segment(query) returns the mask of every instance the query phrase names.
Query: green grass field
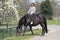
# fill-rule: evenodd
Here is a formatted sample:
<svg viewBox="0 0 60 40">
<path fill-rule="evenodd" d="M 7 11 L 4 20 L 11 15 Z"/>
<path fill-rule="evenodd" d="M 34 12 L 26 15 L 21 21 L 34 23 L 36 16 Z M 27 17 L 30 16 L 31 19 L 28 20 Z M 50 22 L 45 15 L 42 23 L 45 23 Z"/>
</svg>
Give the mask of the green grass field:
<svg viewBox="0 0 60 40">
<path fill-rule="evenodd" d="M 21 36 L 15 37 L 11 36 L 13 37 L 6 38 L 3 40 L 28 40 L 28 39 L 37 35 L 40 35 L 41 31 L 41 28 L 40 30 L 38 29 L 36 30 L 32 30 L 34 31 L 34 35 L 31 34 L 31 32 L 27 32 L 26 31 L 25 36 Z"/>
<path fill-rule="evenodd" d="M 47 20 L 48 25 L 60 25 L 60 20 Z"/>
<path fill-rule="evenodd" d="M 41 29 L 37 29 L 33 30 L 34 34 L 35 35 L 32 35 L 31 31 L 27 31 L 25 34 L 25 36 L 18 36 L 17 38 L 16 33 L 16 29 L 14 28 L 12 29 L 8 29 L 8 31 L 5 29 L 0 29 L 0 40 L 26 40 L 37 35 L 40 35 L 41 31 Z M 10 32 L 10 30 L 11 30 L 11 31 Z"/>
</svg>

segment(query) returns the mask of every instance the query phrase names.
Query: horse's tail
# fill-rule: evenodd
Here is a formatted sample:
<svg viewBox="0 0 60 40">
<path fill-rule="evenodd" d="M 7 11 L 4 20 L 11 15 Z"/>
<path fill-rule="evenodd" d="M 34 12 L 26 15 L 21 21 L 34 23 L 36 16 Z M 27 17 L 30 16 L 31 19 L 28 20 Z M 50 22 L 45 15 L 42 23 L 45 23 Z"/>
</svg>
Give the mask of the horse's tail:
<svg viewBox="0 0 60 40">
<path fill-rule="evenodd" d="M 47 24 L 47 20 L 45 20 L 45 29 L 46 33 L 48 33 Z"/>
</svg>

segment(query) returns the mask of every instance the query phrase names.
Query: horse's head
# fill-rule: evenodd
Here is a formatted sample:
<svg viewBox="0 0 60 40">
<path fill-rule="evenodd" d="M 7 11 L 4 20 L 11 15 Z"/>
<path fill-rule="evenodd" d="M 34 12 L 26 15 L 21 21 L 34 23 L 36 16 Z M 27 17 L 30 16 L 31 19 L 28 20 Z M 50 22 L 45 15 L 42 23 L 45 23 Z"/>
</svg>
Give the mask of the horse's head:
<svg viewBox="0 0 60 40">
<path fill-rule="evenodd" d="M 22 27 L 17 27 L 17 36 L 20 35 L 21 35 L 22 29 Z"/>
<path fill-rule="evenodd" d="M 24 21 L 24 17 L 22 17 L 19 21 L 17 29 L 17 35 L 20 35 L 22 30 L 22 26 L 24 22 L 23 19 Z"/>
<path fill-rule="evenodd" d="M 21 28 L 17 27 L 17 36 L 20 35 L 20 29 Z"/>
</svg>

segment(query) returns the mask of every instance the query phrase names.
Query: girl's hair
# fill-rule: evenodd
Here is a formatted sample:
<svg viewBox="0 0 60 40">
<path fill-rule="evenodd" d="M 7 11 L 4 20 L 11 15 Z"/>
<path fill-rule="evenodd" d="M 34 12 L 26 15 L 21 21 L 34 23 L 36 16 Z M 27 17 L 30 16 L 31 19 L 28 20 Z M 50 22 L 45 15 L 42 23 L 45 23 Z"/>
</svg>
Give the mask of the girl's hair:
<svg viewBox="0 0 60 40">
<path fill-rule="evenodd" d="M 34 7 L 35 5 L 33 2 L 31 5 L 33 4 Z"/>
</svg>

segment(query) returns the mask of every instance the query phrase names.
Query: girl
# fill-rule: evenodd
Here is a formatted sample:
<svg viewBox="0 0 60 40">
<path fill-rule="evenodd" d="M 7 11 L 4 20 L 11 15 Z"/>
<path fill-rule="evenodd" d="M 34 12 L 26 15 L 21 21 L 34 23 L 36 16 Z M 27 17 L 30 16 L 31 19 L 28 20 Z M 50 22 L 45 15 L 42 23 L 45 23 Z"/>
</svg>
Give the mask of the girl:
<svg viewBox="0 0 60 40">
<path fill-rule="evenodd" d="M 34 14 L 36 12 L 36 8 L 34 3 L 32 3 L 30 8 L 29 9 L 28 14 Z"/>
<path fill-rule="evenodd" d="M 32 3 L 30 8 L 29 9 L 28 14 L 32 15 L 29 17 L 34 17 L 33 16 L 36 11 L 36 8 L 34 3 Z M 32 24 L 33 24 L 32 20 L 31 23 Z M 32 19 L 33 18 L 31 18 L 31 19 Z"/>
</svg>

